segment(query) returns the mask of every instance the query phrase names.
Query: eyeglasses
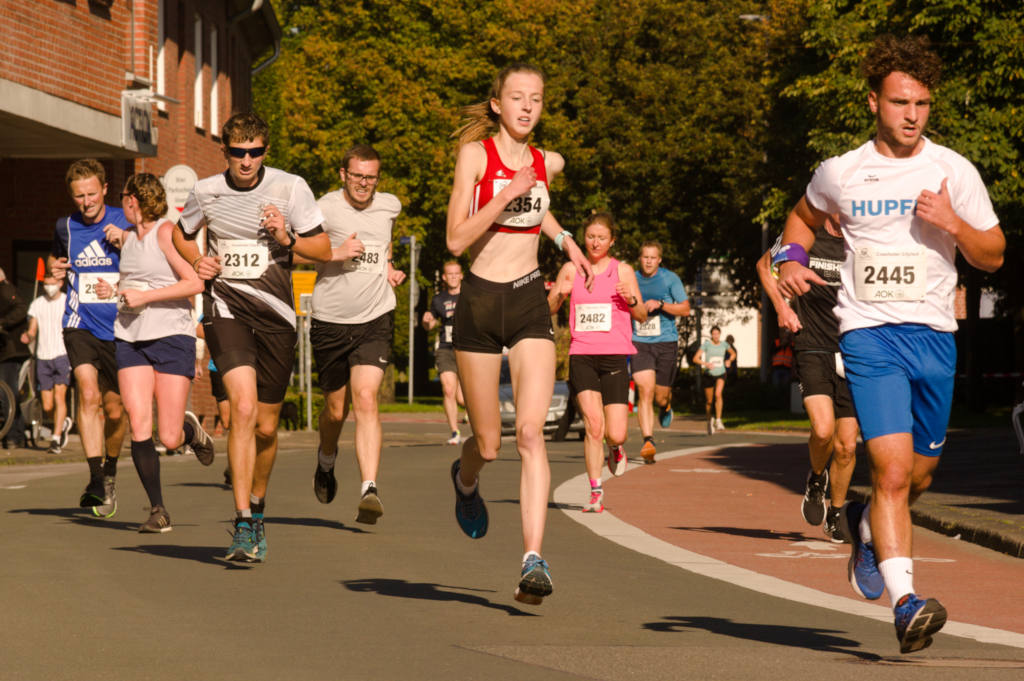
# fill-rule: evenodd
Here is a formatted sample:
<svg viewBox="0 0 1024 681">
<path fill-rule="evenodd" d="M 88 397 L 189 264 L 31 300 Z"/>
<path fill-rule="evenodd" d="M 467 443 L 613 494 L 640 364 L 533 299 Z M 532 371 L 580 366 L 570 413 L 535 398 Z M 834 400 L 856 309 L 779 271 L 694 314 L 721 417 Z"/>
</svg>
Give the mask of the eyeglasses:
<svg viewBox="0 0 1024 681">
<path fill-rule="evenodd" d="M 266 146 L 255 147 L 251 148 L 247 148 L 228 146 L 228 151 L 231 156 L 238 159 L 243 159 L 247 154 L 254 159 L 261 157 L 266 153 Z"/>
<path fill-rule="evenodd" d="M 355 183 L 360 184 L 365 181 L 368 184 L 374 184 L 378 182 L 381 176 L 377 175 L 366 175 L 349 171 L 346 170 L 346 179 L 350 179 Z"/>
</svg>

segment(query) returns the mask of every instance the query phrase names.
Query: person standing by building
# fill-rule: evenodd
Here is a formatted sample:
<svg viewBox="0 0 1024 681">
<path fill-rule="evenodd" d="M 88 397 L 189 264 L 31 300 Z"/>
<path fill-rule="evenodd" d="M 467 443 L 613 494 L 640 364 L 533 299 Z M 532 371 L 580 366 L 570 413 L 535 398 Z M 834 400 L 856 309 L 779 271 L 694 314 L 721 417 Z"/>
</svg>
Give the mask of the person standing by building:
<svg viewBox="0 0 1024 681">
<path fill-rule="evenodd" d="M 80 500 L 80 506 L 91 508 L 96 516 L 111 517 L 116 511 L 116 494 L 115 485 L 118 460 L 126 429 L 127 421 L 119 393 L 113 328 L 117 310 L 114 299 L 101 299 L 95 291 L 100 276 L 115 282 L 118 277 L 121 235 L 130 225 L 120 208 L 105 205 L 107 186 L 104 166 L 94 159 L 82 159 L 71 164 L 65 178 L 70 195 L 78 210 L 71 215 L 57 221 L 52 252 L 48 260 L 49 270 L 57 281 L 67 279 L 67 302 L 62 322 L 64 343 L 75 380 L 77 396 L 76 421 L 91 478 Z"/>
<path fill-rule="evenodd" d="M 447 219 L 447 246 L 457 257 L 468 249 L 473 263 L 463 283 L 454 321 L 454 349 L 473 436 L 464 441 L 461 455 L 450 468 L 456 499 L 455 514 L 461 530 L 473 539 L 486 535 L 489 518 L 479 488 L 479 474 L 487 463 L 496 459 L 502 442 L 498 391 L 503 346 L 509 348 L 509 365 L 515 389 L 516 443 L 522 462 L 520 504 L 524 553 L 515 599 L 537 605 L 554 590 L 548 564 L 541 556 L 551 475 L 542 431 L 554 388 L 556 356 L 548 303 L 538 262 L 539 235 L 542 231 L 586 273 L 586 286 L 591 286 L 593 273 L 577 245 L 549 211 L 548 183 L 565 167 L 562 155 L 530 146 L 529 139 L 540 118 L 544 104 L 544 77 L 536 67 L 519 63 L 504 67 L 496 77 L 488 100 L 467 109 L 470 121 L 459 132 L 459 146 Z"/>
<path fill-rule="evenodd" d="M 203 297 L 204 334 L 212 359 L 222 374 L 231 408 L 228 453 L 236 515 L 232 542 L 225 557 L 229 560 L 262 562 L 268 554 L 264 523 L 266 495 L 277 451 L 277 430 L 281 407 L 292 372 L 297 336 L 290 269 L 293 252 L 315 262 L 330 259 L 330 242 L 322 227 L 323 217 L 307 184 L 302 178 L 262 164 L 270 145 L 269 126 L 253 113 L 238 113 L 227 120 L 220 131 L 227 171 L 198 181 L 190 194 L 173 237 L 176 249 L 207 284 Z M 196 239 L 205 226 L 209 251 L 201 255 Z"/>
<path fill-rule="evenodd" d="M 712 327 L 710 340 L 704 342 L 694 357 L 694 364 L 703 368 L 705 372 L 705 379 L 710 382 L 704 386 L 706 401 L 706 414 L 708 418 L 707 430 L 709 435 L 725 429 L 724 425 L 721 419 L 724 405 L 724 390 L 726 374 L 730 366 L 735 363 L 736 353 L 729 344 L 721 340 L 721 329 L 717 325 Z"/>
<path fill-rule="evenodd" d="M 807 523 L 817 526 L 824 524 L 824 533 L 834 542 L 842 542 L 839 520 L 854 469 L 858 426 L 851 396 L 845 379 L 839 348 L 839 324 L 833 311 L 840 283 L 839 272 L 845 257 L 844 245 L 837 221 L 830 217 L 817 235 L 813 247 L 808 251 L 810 267 L 827 285 L 813 284 L 807 294 L 793 300 L 792 305 L 780 294 L 771 266 L 772 257 L 782 248 L 781 234 L 773 247 L 758 260 L 756 267 L 760 281 L 775 309 L 780 326 L 794 334 L 795 361 L 796 373 L 811 428 L 808 444 L 811 470 L 807 474 L 801 512 Z M 826 509 L 826 495 L 831 501 Z"/>
<path fill-rule="evenodd" d="M 6 277 L 4 271 L 0 268 L 0 380 L 7 384 L 15 398 L 13 423 L 3 442 L 4 449 L 8 448 L 8 441 L 16 447 L 25 446 L 25 428 L 17 398 L 19 394 L 19 373 L 23 361 L 31 355 L 22 336 L 27 328 L 28 306 L 21 297 L 16 288 Z"/>
<path fill-rule="evenodd" d="M 442 275 L 444 290 L 434 295 L 429 310 L 424 313 L 422 320 L 423 327 L 429 331 L 440 326 L 435 355 L 435 362 L 443 393 L 443 407 L 451 434 L 446 443 L 452 445 L 461 444 L 461 435 L 458 428 L 458 407 L 464 400 L 456 366 L 453 344 L 454 317 L 463 278 L 462 268 L 458 260 L 450 260 L 444 263 Z"/>
<path fill-rule="evenodd" d="M 101 299 L 117 296 L 118 313 L 114 327 L 116 355 L 120 391 L 131 429 L 131 453 L 133 462 L 150 502 L 149 518 L 138 529 L 144 533 L 162 533 L 172 530 L 170 517 L 164 505 L 160 476 L 159 456 L 153 438 L 153 406 L 158 412 L 157 430 L 161 442 L 170 452 L 187 443 L 203 465 L 210 465 L 214 457 L 213 443 L 195 415 L 185 410 L 196 363 L 196 341 L 191 298 L 204 289 L 198 275 L 173 247 L 172 236 L 175 226 L 163 217 L 168 209 L 165 190 L 157 177 L 149 173 L 140 173 L 129 177 L 121 194 L 125 217 L 134 225 L 122 235 L 119 279 L 116 288 L 100 276 L 95 290 Z"/>
<path fill-rule="evenodd" d="M 27 345 L 35 341 L 36 377 L 39 388 L 42 407 L 45 414 L 49 414 L 53 423 L 51 443 L 47 453 L 58 455 L 66 444 L 73 423 L 67 412 L 67 392 L 71 376 L 71 368 L 63 340 L 62 319 L 66 303 L 66 295 L 62 291 L 61 284 L 49 273 L 43 280 L 43 294 L 33 300 L 28 309 L 29 327 L 20 340 Z"/>
<path fill-rule="evenodd" d="M 569 323 L 571 336 L 569 380 L 583 415 L 586 433 L 584 444 L 585 465 L 590 485 L 589 498 L 583 507 L 583 512 L 603 512 L 604 493 L 601 478 L 604 442 L 608 445 L 607 462 L 611 474 L 621 477 L 626 471 L 627 459 L 623 446 L 626 440 L 628 421 L 628 360 L 637 350 L 631 341 L 633 320 L 643 323 L 648 316 L 632 268 L 610 256 L 610 249 L 615 241 L 615 223 L 610 213 L 597 213 L 589 218 L 584 227 L 585 250 L 594 274 L 593 289 L 587 290 L 583 276 L 572 262 L 563 265 L 548 296 L 551 313 L 555 314 L 566 298 L 570 297 Z"/>
<path fill-rule="evenodd" d="M 779 270 L 779 291 L 791 297 L 807 294 L 812 284 L 826 284 L 806 266 L 817 232 L 830 214 L 838 214 L 847 250 L 836 307 L 845 370 L 872 468 L 872 496 L 867 508 L 850 502 L 841 513 L 841 528 L 853 545 L 847 574 L 856 593 L 874 600 L 889 592 L 901 653 L 925 649 L 946 621 L 947 611 L 937 599 L 917 596 L 913 581 L 911 504 L 929 487 L 946 439 L 956 367 L 954 293 L 957 282 L 955 255 L 958 249 L 970 266 L 991 272 L 1002 266 L 1006 242 L 985 186 L 976 168 L 965 157 L 924 137 L 935 87 L 939 82 L 941 62 L 925 38 L 882 36 L 875 41 L 862 63 L 869 87 L 868 104 L 877 124 L 874 137 L 859 148 L 825 161 L 817 168 L 803 196 L 788 216 L 782 246 L 772 262 Z"/>
<path fill-rule="evenodd" d="M 690 304 L 685 289 L 678 275 L 660 266 L 662 261 L 662 247 L 657 241 L 647 241 L 640 247 L 639 269 L 636 274 L 640 292 L 648 313 L 647 319 L 643 323 L 635 321 L 632 340 L 638 351 L 630 360 L 630 366 L 637 393 L 637 413 L 643 441 L 640 453 L 646 463 L 654 463 L 656 451 L 653 435 L 654 421 L 654 404 L 658 405 L 660 426 L 667 428 L 671 423 L 673 415 L 671 402 L 672 389 L 678 368 L 678 331 L 675 318 L 690 315 Z"/>
<path fill-rule="evenodd" d="M 374 525 L 384 512 L 377 485 L 383 436 L 379 412 L 378 395 L 391 354 L 396 297 L 392 288 L 404 282 L 405 274 L 392 266 L 392 236 L 401 205 L 396 195 L 376 192 L 381 176 L 381 158 L 372 146 L 360 144 L 349 149 L 343 157 L 340 173 L 343 189 L 326 194 L 318 202 L 332 246 L 331 261 L 317 265 L 317 279 L 314 287 L 310 341 L 325 402 L 319 418 L 319 440 L 313 486 L 320 503 L 331 503 L 338 487 L 334 473 L 339 437 L 351 404 L 355 417 L 355 452 L 362 479 L 356 521 Z"/>
</svg>

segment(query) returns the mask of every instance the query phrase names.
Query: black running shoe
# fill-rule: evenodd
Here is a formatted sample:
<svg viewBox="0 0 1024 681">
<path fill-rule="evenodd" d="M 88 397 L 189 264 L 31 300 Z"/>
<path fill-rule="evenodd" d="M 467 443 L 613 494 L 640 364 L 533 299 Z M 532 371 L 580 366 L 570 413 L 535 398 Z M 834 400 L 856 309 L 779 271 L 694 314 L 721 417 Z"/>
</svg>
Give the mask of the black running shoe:
<svg viewBox="0 0 1024 681">
<path fill-rule="evenodd" d="M 191 424 L 194 434 L 192 440 L 188 443 L 197 458 L 202 465 L 207 466 L 211 465 L 215 456 L 215 452 L 213 440 L 207 432 L 203 429 L 197 416 L 189 411 L 185 411 L 185 421 Z"/>
<path fill-rule="evenodd" d="M 314 476 L 313 486 L 316 497 L 321 503 L 328 504 L 332 502 L 335 497 L 337 490 L 337 482 L 332 469 L 328 471 L 323 470 L 319 463 L 319 457 L 320 451 L 318 447 L 317 455 L 318 459 L 316 469 Z"/>
<path fill-rule="evenodd" d="M 101 477 L 100 479 L 91 479 L 80 498 L 80 507 L 89 508 L 102 505 L 106 496 L 105 491 L 104 482 Z"/>
<path fill-rule="evenodd" d="M 823 530 L 825 535 L 834 543 L 844 543 L 845 541 L 843 534 L 840 528 L 840 523 L 841 507 L 837 508 L 830 505 L 826 512 L 825 517 Z"/>
<path fill-rule="evenodd" d="M 826 468 L 821 474 L 816 475 L 812 470 L 808 472 L 805 490 L 801 508 L 804 519 L 811 525 L 821 526 L 825 518 L 826 504 L 825 498 L 828 488 L 828 472 Z"/>
</svg>

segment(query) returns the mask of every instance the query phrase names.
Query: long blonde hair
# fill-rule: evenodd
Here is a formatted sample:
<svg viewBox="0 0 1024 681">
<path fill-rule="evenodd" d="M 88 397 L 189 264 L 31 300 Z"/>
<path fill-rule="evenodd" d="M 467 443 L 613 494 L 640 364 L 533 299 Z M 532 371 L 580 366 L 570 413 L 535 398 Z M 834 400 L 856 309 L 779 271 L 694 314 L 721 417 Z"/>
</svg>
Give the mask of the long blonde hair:
<svg viewBox="0 0 1024 681">
<path fill-rule="evenodd" d="M 465 121 L 451 136 L 457 138 L 459 147 L 467 143 L 482 140 L 494 134 L 499 126 L 499 117 L 492 109 L 490 103 L 492 99 L 500 99 L 502 89 L 508 76 L 514 73 L 530 73 L 538 75 L 544 83 L 545 76 L 539 68 L 530 64 L 522 62 L 516 62 L 506 66 L 496 75 L 488 98 L 482 102 L 463 107 L 462 111 Z"/>
</svg>

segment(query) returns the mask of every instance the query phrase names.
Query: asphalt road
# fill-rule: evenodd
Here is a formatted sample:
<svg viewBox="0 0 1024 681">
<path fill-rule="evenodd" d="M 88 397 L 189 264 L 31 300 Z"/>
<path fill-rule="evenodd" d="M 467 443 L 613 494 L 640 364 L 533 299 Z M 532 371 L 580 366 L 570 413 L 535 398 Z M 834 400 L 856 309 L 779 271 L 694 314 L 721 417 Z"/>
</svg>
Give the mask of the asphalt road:
<svg viewBox="0 0 1024 681">
<path fill-rule="evenodd" d="M 253 567 L 220 560 L 230 540 L 231 497 L 222 483 L 223 451 L 209 469 L 192 460 L 163 457 L 164 497 L 175 528 L 169 534 L 141 535 L 135 529 L 147 516 L 145 496 L 127 455 L 119 471 L 119 512 L 110 520 L 93 519 L 75 505 L 86 478 L 84 463 L 5 467 L 0 472 L 0 536 L 4 550 L 0 600 L 3 628 L 0 679 L 53 680 L 237 679 L 486 680 L 831 679 L 1017 679 L 1024 673 L 1024 645 L 999 645 L 953 635 L 940 635 L 931 650 L 900 657 L 890 622 L 794 599 L 768 579 L 764 589 L 691 570 L 615 538 L 633 526 L 615 518 L 614 502 L 599 520 L 612 529 L 581 524 L 564 488 L 551 504 L 544 555 L 551 565 L 555 591 L 540 607 L 521 605 L 512 598 L 522 552 L 517 501 L 519 466 L 512 442 L 506 442 L 502 459 L 486 468 L 481 487 L 491 515 L 491 530 L 483 540 L 469 540 L 455 526 L 449 467 L 456 449 L 444 445 L 443 423 L 386 423 L 386 447 L 379 484 L 385 514 L 376 526 L 354 523 L 359 484 L 348 425 L 338 466 L 339 495 L 329 507 L 318 503 L 311 490 L 316 434 L 284 434 L 267 506 L 268 562 Z M 667 459 L 660 466 L 638 467 L 608 485 L 610 500 L 644 505 L 655 525 L 664 495 L 688 493 Z M 715 437 L 666 430 L 658 435 L 660 452 L 707 445 L 800 442 L 801 438 L 720 435 Z M 554 489 L 582 472 L 582 445 L 574 441 L 549 444 Z M 739 528 L 747 517 L 763 527 L 755 506 L 721 522 Z M 663 479 L 657 495 L 641 478 Z M 957 579 L 969 590 L 969 569 Z M 1020 580 L 1005 587 L 1019 594 Z M 992 607 L 1016 607 L 1011 600 Z"/>
</svg>

